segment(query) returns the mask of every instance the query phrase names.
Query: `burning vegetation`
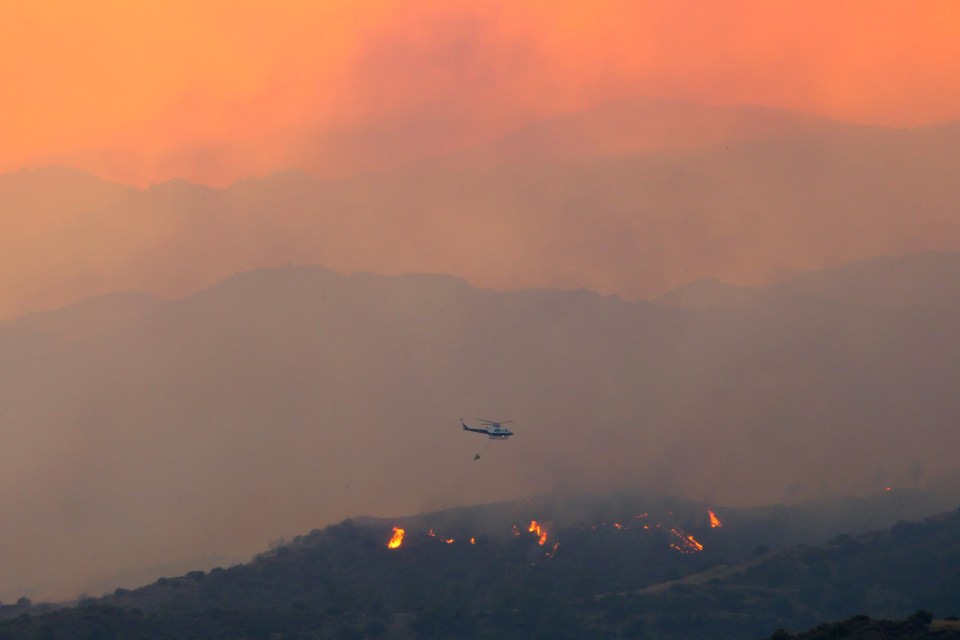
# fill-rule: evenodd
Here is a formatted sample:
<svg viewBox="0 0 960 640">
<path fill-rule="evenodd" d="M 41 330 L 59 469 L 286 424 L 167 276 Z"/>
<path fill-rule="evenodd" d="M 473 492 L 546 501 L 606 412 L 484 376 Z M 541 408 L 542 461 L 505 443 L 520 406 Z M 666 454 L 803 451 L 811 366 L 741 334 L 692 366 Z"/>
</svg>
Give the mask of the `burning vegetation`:
<svg viewBox="0 0 960 640">
<path fill-rule="evenodd" d="M 711 528 L 721 528 L 723 525 L 721 521 L 714 511 L 708 510 L 709 519 Z"/>
<path fill-rule="evenodd" d="M 387 544 L 387 547 L 391 549 L 395 549 L 400 547 L 403 541 L 405 533 L 404 529 L 397 527 L 393 527 L 393 535 Z"/>
<path fill-rule="evenodd" d="M 543 527 L 535 520 L 532 520 L 528 528 L 528 532 L 535 533 L 538 537 L 538 543 L 541 547 L 546 544 L 548 538 L 547 533 Z"/>
<path fill-rule="evenodd" d="M 671 543 L 670 547 L 685 554 L 691 554 L 701 552 L 705 547 L 691 535 L 678 528 L 674 527 L 670 531 L 678 539 Z"/>
<path fill-rule="evenodd" d="M 605 530 L 624 533 L 633 530 L 633 535 L 641 535 L 645 537 L 661 529 L 668 534 L 667 547 L 685 555 L 697 554 L 704 550 L 704 543 L 677 525 L 668 522 L 676 517 L 669 511 L 666 526 L 662 520 L 650 517 L 649 513 L 645 512 L 626 519 L 603 521 L 594 524 L 584 523 L 580 526 L 591 531 Z M 538 546 L 547 547 L 550 536 L 546 528 L 551 524 L 533 519 L 524 527 L 512 523 L 509 533 L 518 538 L 525 532 L 535 534 Z M 477 538 L 462 531 L 456 537 L 447 537 L 438 534 L 433 528 L 428 528 L 423 535 L 449 545 L 455 544 L 459 538 L 462 545 L 468 541 L 470 545 L 477 545 Z M 393 527 L 393 536 L 386 545 L 391 549 L 399 548 L 404 541 L 405 529 L 398 527 Z M 706 521 L 711 529 L 717 529 L 725 526 L 713 510 L 708 509 Z M 553 543 L 545 553 L 546 557 L 553 557 L 560 545 L 553 539 Z"/>
</svg>

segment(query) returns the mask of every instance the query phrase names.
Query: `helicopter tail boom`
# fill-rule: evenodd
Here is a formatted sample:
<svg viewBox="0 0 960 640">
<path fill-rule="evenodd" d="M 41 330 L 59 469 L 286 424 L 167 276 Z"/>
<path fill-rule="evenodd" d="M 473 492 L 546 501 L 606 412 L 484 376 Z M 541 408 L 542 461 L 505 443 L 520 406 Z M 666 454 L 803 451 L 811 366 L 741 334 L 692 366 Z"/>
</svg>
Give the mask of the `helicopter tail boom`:
<svg viewBox="0 0 960 640">
<path fill-rule="evenodd" d="M 462 423 L 463 430 L 475 432 L 480 433 L 487 433 L 487 429 L 482 429 L 472 428 L 468 426 L 461 419 L 461 425 Z"/>
</svg>

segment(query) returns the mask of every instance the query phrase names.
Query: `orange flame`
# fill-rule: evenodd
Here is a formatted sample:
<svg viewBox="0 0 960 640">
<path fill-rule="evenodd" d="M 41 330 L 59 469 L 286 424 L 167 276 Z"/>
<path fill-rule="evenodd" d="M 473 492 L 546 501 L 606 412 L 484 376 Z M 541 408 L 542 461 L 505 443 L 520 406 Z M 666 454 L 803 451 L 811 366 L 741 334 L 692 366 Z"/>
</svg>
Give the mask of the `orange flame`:
<svg viewBox="0 0 960 640">
<path fill-rule="evenodd" d="M 470 539 L 470 544 L 475 545 L 475 539 L 476 538 L 472 537 Z"/>
<path fill-rule="evenodd" d="M 427 535 L 431 537 L 438 537 L 435 531 L 432 528 L 427 531 Z M 441 541 L 447 544 L 451 544 L 455 542 L 455 539 L 448 539 L 440 538 Z"/>
<path fill-rule="evenodd" d="M 712 510 L 708 510 L 710 525 L 711 528 L 719 528 L 723 526 L 722 522 L 718 517 Z"/>
<path fill-rule="evenodd" d="M 539 538 L 538 544 L 542 546 L 546 543 L 547 539 L 547 532 L 538 524 L 536 520 L 532 520 L 529 526 L 528 531 L 536 534 Z"/>
<path fill-rule="evenodd" d="M 693 536 L 682 531 L 676 528 L 671 528 L 671 532 L 679 539 L 679 543 L 671 543 L 670 547 L 685 554 L 691 554 L 699 552 L 703 550 L 703 545 L 696 540 Z"/>
<path fill-rule="evenodd" d="M 393 527 L 393 536 L 387 544 L 388 548 L 393 549 L 400 547 L 404 538 L 405 530 L 397 527 Z"/>
</svg>

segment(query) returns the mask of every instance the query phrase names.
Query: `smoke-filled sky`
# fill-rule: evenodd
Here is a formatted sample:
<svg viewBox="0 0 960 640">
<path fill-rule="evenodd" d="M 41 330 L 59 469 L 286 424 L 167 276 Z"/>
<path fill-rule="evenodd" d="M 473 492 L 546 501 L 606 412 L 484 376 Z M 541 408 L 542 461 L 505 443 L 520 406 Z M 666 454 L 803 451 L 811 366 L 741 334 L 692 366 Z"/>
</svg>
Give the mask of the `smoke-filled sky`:
<svg viewBox="0 0 960 640">
<path fill-rule="evenodd" d="M 957 119 L 960 105 L 960 4 L 952 1 L 810 0 L 803 2 L 658 0 L 573 2 L 542 1 L 388 0 L 238 2 L 165 0 L 144 2 L 42 0 L 0 5 L 0 140 L 0 172 L 55 163 L 75 166 L 121 182 L 144 185 L 178 176 L 216 186 L 290 167 L 300 167 L 323 177 L 337 177 L 481 143 L 535 118 L 586 108 L 615 99 L 654 96 L 711 104 L 750 103 L 805 111 L 855 122 L 906 126 Z"/>
<path fill-rule="evenodd" d="M 539 0 L 109 1 L 0 2 L 0 419 L 8 459 L 0 471 L 0 547 L 31 551 L 0 557 L 1 596 L 69 597 L 86 588 L 111 588 L 120 570 L 185 565 L 209 553 L 242 556 L 261 549 L 269 537 L 297 533 L 355 513 L 387 514 L 530 494 L 560 485 L 639 483 L 648 488 L 733 504 L 927 485 L 956 475 L 960 267 L 960 189 L 960 2 L 665 0 L 563 2 Z M 510 444 L 471 467 L 477 441 L 464 439 L 456 418 L 483 415 L 524 425 Z M 871 262 L 759 290 L 693 282 L 706 278 L 754 287 L 876 256 L 900 256 L 942 250 L 898 263 Z M 467 281 L 422 276 L 388 279 L 353 272 L 451 274 Z M 579 294 L 516 289 L 586 289 L 626 299 Z"/>
</svg>

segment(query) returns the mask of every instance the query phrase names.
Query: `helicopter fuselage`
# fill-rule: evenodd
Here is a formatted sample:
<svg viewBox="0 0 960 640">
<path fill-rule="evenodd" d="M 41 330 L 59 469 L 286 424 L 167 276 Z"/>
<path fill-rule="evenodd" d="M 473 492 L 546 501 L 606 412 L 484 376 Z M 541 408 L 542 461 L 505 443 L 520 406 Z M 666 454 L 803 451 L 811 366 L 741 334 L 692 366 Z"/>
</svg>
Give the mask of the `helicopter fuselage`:
<svg viewBox="0 0 960 640">
<path fill-rule="evenodd" d="M 486 427 L 476 428 L 470 427 L 461 421 L 462 426 L 464 430 L 488 435 L 489 439 L 506 439 L 513 435 L 513 432 L 499 423 L 491 423 L 485 426 Z"/>
</svg>

